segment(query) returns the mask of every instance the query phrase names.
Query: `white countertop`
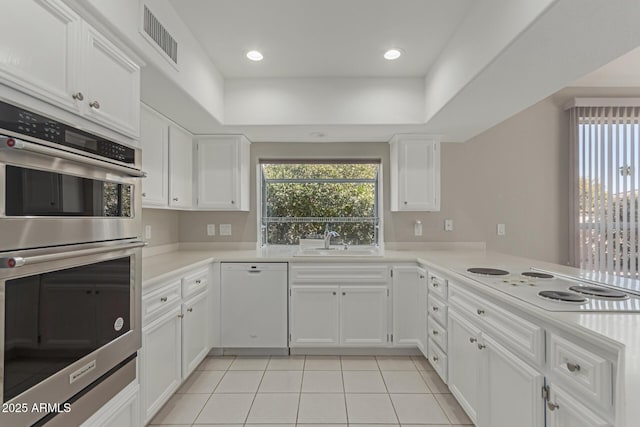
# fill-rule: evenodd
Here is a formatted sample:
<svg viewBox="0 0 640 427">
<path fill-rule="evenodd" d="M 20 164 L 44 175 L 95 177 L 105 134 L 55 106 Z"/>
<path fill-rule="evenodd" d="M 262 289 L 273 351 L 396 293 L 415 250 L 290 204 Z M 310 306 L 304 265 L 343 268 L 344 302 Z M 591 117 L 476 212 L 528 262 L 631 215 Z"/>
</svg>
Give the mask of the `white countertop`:
<svg viewBox="0 0 640 427">
<path fill-rule="evenodd" d="M 585 273 L 575 268 L 482 250 L 449 249 L 433 250 L 386 250 L 383 256 L 343 257 L 339 256 L 295 257 L 289 252 L 264 253 L 254 250 L 233 250 L 205 249 L 203 250 L 177 250 L 143 258 L 143 282 L 160 280 L 165 277 L 181 274 L 181 270 L 189 269 L 215 261 L 260 262 L 286 262 L 307 263 L 311 262 L 352 263 L 370 262 L 385 263 L 416 262 L 434 270 L 438 270 L 453 278 L 510 306 L 544 319 L 560 328 L 605 346 L 620 349 L 621 356 L 618 361 L 618 378 L 625 381 L 618 381 L 617 397 L 624 396 L 624 401 L 616 409 L 616 418 L 620 426 L 632 426 L 631 421 L 622 424 L 622 420 L 640 420 L 640 406 L 636 401 L 640 395 L 640 313 L 582 312 L 552 312 L 541 309 L 458 274 L 456 270 L 476 266 L 504 267 L 516 265 L 526 265 L 579 277 Z"/>
</svg>

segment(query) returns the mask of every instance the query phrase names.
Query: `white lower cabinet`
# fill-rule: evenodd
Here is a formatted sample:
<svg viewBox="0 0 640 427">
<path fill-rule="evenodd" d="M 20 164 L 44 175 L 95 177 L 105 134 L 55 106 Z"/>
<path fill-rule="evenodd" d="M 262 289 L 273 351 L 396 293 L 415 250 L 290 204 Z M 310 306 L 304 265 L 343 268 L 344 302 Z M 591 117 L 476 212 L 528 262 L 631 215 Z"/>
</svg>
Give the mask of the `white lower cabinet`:
<svg viewBox="0 0 640 427">
<path fill-rule="evenodd" d="M 417 347 L 424 352 L 425 345 L 426 315 L 426 274 L 425 270 L 416 266 L 393 266 L 393 342 L 394 346 L 404 346 Z"/>
<path fill-rule="evenodd" d="M 384 286 L 358 286 L 304 285 L 306 286 L 291 286 L 290 315 L 290 347 L 309 346 L 324 347 L 341 345 L 346 347 L 361 346 L 371 347 L 388 345 L 388 288 Z"/>
<path fill-rule="evenodd" d="M 139 386 L 137 381 L 131 383 L 82 424 L 80 427 L 139 427 L 139 410 L 140 406 L 139 401 Z"/>
<path fill-rule="evenodd" d="M 206 356 L 209 350 L 208 342 L 209 342 L 208 336 L 209 332 L 207 310 L 207 298 L 208 294 L 204 292 L 192 298 L 184 303 L 182 309 L 182 375 L 184 379 L 193 371 Z"/>
<path fill-rule="evenodd" d="M 449 366 L 448 383 L 449 388 L 472 421 L 477 422 L 477 415 L 480 391 L 478 373 L 481 362 L 480 358 L 481 354 L 477 351 L 478 339 L 481 331 L 453 310 L 450 310 L 448 316 L 448 362 Z"/>
<path fill-rule="evenodd" d="M 149 325 L 143 327 L 142 336 L 141 365 L 140 370 L 143 391 L 142 398 L 143 421 L 147 423 L 176 390 L 180 386 L 182 379 L 181 349 L 182 337 L 181 307 L 179 305 Z"/>
<path fill-rule="evenodd" d="M 340 291 L 340 317 L 341 321 L 340 334 L 340 343 L 345 346 L 385 346 L 387 342 L 387 332 L 388 288 L 383 286 L 341 286 Z"/>
<path fill-rule="evenodd" d="M 609 423 L 598 416 L 585 406 L 572 397 L 572 395 L 553 385 L 549 385 L 549 401 L 546 414 L 547 422 L 546 427 L 613 427 L 613 424 Z"/>
<path fill-rule="evenodd" d="M 143 286 L 142 307 L 142 347 L 140 351 L 139 365 L 141 396 L 141 422 L 147 424 L 157 412 L 167 401 L 206 356 L 210 349 L 210 337 L 215 319 L 209 309 L 209 266 L 182 277 L 178 276 L 158 283 L 147 283 Z"/>
<path fill-rule="evenodd" d="M 290 301 L 290 346 L 299 346 L 312 345 L 319 346 L 335 346 L 339 344 L 339 286 L 291 286 Z"/>
<path fill-rule="evenodd" d="M 544 426 L 544 415 L 542 409 L 544 403 L 541 393 L 544 382 L 544 376 L 538 371 L 530 366 L 513 353 L 487 336 L 483 336 L 478 348 L 481 358 L 480 370 L 476 371 L 480 374 L 480 384 L 479 396 L 481 402 L 478 413 L 478 425 L 490 427 L 540 427 Z"/>
</svg>

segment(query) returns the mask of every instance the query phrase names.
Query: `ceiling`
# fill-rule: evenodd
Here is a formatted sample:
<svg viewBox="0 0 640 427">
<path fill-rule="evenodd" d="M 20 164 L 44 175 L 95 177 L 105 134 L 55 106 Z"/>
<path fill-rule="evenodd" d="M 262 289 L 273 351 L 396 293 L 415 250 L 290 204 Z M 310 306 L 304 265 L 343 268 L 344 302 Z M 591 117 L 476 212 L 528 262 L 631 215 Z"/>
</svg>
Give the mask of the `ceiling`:
<svg viewBox="0 0 640 427">
<path fill-rule="evenodd" d="M 579 87 L 640 87 L 640 48 L 635 49 L 573 82 L 570 86 Z"/>
<path fill-rule="evenodd" d="M 413 77 L 424 76 L 461 23 L 474 0 L 237 0 L 170 0 L 173 7 L 209 55 L 211 60 L 226 79 L 249 78 L 367 77 Z M 384 60 L 382 54 L 390 48 L 399 48 L 405 53 L 395 61 Z M 259 50 L 265 56 L 262 62 L 253 62 L 246 59 L 245 55 L 248 50 Z"/>
</svg>

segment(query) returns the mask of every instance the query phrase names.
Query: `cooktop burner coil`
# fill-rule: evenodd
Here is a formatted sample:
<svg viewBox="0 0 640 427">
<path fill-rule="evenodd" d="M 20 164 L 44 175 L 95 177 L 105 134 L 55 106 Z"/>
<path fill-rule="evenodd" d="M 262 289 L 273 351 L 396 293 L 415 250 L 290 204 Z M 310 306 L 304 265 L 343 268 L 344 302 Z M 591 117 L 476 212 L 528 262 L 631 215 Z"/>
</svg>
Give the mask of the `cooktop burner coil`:
<svg viewBox="0 0 640 427">
<path fill-rule="evenodd" d="M 471 268 L 467 269 L 468 272 L 480 275 L 493 276 L 500 276 L 509 275 L 509 272 L 504 270 L 492 268 Z"/>
<path fill-rule="evenodd" d="M 629 298 L 628 294 L 623 292 L 611 289 L 601 287 L 593 286 L 584 286 L 576 285 L 569 288 L 571 290 L 582 294 L 595 297 L 617 299 L 625 299 Z"/>
<path fill-rule="evenodd" d="M 542 291 L 537 294 L 540 296 L 549 299 L 561 302 L 565 302 L 582 303 L 587 301 L 587 299 L 581 295 L 572 292 L 558 291 L 548 290 L 546 291 Z"/>
</svg>

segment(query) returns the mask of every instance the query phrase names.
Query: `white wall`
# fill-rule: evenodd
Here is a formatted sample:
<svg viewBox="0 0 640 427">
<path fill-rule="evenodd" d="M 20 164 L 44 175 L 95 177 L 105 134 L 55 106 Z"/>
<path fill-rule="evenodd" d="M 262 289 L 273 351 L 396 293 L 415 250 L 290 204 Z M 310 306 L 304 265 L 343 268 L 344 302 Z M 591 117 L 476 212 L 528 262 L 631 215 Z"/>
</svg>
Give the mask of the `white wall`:
<svg viewBox="0 0 640 427">
<path fill-rule="evenodd" d="M 420 78 L 302 78 L 298 79 L 227 79 L 225 85 L 225 125 L 268 125 L 291 124 L 297 125 L 320 124 L 401 124 L 422 123 L 424 114 L 424 80 Z"/>
</svg>

